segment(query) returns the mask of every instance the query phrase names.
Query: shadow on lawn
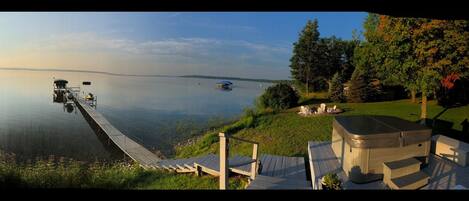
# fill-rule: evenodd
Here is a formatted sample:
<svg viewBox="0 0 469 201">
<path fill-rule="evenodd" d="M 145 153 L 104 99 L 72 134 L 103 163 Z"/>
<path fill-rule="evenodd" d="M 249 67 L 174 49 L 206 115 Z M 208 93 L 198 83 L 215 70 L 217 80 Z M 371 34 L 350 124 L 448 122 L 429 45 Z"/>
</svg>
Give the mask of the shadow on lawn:
<svg viewBox="0 0 469 201">
<path fill-rule="evenodd" d="M 432 119 L 425 119 L 425 125 L 431 128 L 432 128 L 432 135 L 436 135 L 441 134 L 461 141 L 469 143 L 469 123 L 467 118 L 463 120 L 460 124 L 462 125 L 462 131 L 453 129 L 454 122 L 447 121 L 438 119 L 441 115 L 449 109 L 449 107 L 443 110 L 439 113 Z M 419 121 L 416 122 L 420 122 L 420 119 Z"/>
</svg>

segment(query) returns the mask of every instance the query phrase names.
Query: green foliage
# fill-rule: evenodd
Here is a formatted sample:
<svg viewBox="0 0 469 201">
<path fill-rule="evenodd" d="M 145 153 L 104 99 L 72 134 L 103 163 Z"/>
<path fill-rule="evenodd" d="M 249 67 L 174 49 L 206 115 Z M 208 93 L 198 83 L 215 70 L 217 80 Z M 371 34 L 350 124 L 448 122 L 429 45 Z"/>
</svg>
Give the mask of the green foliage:
<svg viewBox="0 0 469 201">
<path fill-rule="evenodd" d="M 271 108 L 274 110 L 282 110 L 287 109 L 294 106 L 298 103 L 299 97 L 295 91 L 294 91 L 290 85 L 284 84 L 280 83 L 282 84 L 277 84 L 269 87 L 260 98 L 260 100 L 264 108 Z"/>
<path fill-rule="evenodd" d="M 322 185 L 323 183 L 323 189 L 328 190 L 340 190 L 342 189 L 341 184 L 342 183 L 337 175 L 338 174 L 328 173 L 323 177 Z"/>
<path fill-rule="evenodd" d="M 308 21 L 306 25 L 300 34 L 298 41 L 294 43 L 293 54 L 292 58 L 290 60 L 291 73 L 294 79 L 305 86 L 303 91 L 310 92 L 312 87 L 314 91 L 327 90 L 329 81 L 335 73 L 340 72 L 347 78 L 349 78 L 354 68 L 352 61 L 355 47 L 358 43 L 358 40 L 346 41 L 342 40 L 334 36 L 326 38 L 319 38 L 318 25 L 317 19 L 313 21 Z"/>
<path fill-rule="evenodd" d="M 344 84 L 343 86 L 342 80 L 338 73 L 336 73 L 333 77 L 331 81 L 331 83 L 329 91 L 330 95 L 329 97 L 332 101 L 337 102 L 341 102 L 345 101 L 344 88 Z"/>
<path fill-rule="evenodd" d="M 469 21 L 465 20 L 440 20 L 420 18 L 407 18 L 370 14 L 364 24 L 366 41 L 356 48 L 354 56 L 354 63 L 356 67 L 364 67 L 373 69 L 372 75 L 381 80 L 382 83 L 388 85 L 400 85 L 405 87 L 409 92 L 422 92 L 422 110 L 421 117 L 425 119 L 426 97 L 433 93 L 442 87 L 441 81 L 446 77 L 454 75 L 459 75 L 462 77 L 469 76 L 469 41 Z"/>
</svg>

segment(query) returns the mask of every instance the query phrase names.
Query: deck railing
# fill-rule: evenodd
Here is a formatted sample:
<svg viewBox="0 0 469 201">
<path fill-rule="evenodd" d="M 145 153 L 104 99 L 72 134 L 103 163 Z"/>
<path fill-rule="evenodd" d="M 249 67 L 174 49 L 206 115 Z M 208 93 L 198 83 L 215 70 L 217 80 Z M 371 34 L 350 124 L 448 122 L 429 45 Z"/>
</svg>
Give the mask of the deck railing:
<svg viewBox="0 0 469 201">
<path fill-rule="evenodd" d="M 228 184 L 228 180 L 229 168 L 230 167 L 228 158 L 229 156 L 229 139 L 237 140 L 243 142 L 253 144 L 252 160 L 245 163 L 237 164 L 235 166 L 241 166 L 251 164 L 251 171 L 250 180 L 254 180 L 258 172 L 257 172 L 259 165 L 258 152 L 258 148 L 259 144 L 256 142 L 243 139 L 230 136 L 224 133 L 219 133 L 220 147 L 220 162 L 219 189 L 223 190 L 227 189 Z"/>
</svg>

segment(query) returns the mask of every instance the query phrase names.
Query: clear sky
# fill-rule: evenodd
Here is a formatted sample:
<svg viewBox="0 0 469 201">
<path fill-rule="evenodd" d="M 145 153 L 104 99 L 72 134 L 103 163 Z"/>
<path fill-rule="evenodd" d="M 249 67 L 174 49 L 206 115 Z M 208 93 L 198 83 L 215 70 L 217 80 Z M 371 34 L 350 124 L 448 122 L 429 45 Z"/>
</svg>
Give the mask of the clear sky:
<svg viewBox="0 0 469 201">
<path fill-rule="evenodd" d="M 320 36 L 334 36 L 345 39 L 351 39 L 353 28 L 362 31 L 362 25 L 367 13 L 346 12 L 340 13 L 327 12 L 233 13 L 191 13 L 187 12 L 153 13 L 136 12 L 132 13 L 112 13 L 108 12 L 96 13 L 81 12 L 83 13 L 0 13 L 0 67 L 55 68 L 106 71 L 117 73 L 182 75 L 194 74 L 276 79 L 285 79 L 290 76 L 288 64 L 292 53 L 292 45 L 297 39 L 299 33 L 308 19 L 318 18 Z"/>
</svg>

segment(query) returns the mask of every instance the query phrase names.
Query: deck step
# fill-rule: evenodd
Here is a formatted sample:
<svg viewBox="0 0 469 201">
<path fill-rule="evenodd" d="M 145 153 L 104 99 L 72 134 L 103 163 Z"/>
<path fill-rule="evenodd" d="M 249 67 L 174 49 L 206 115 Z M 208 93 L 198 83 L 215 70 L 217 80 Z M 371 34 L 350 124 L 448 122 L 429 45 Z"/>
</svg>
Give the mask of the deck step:
<svg viewBox="0 0 469 201">
<path fill-rule="evenodd" d="M 383 163 L 383 181 L 384 183 L 389 185 L 389 184 L 392 178 L 393 179 L 416 173 L 420 171 L 420 166 L 421 162 L 418 160 L 414 158 L 409 158 L 405 159 L 396 161 L 388 162 Z"/>
<path fill-rule="evenodd" d="M 389 162 L 385 162 L 384 165 L 390 169 L 393 170 L 395 170 L 403 168 L 410 166 L 419 165 L 421 164 L 421 162 L 415 158 L 411 157 L 413 158 L 409 158 L 395 161 Z"/>
<path fill-rule="evenodd" d="M 429 176 L 425 173 L 421 171 L 414 173 L 404 176 L 392 179 L 388 185 L 391 189 L 400 189 L 415 190 L 420 188 L 428 184 Z"/>
<path fill-rule="evenodd" d="M 251 182 L 246 189 L 252 190 L 271 189 L 294 189 L 299 190 L 308 189 L 312 189 L 309 182 L 305 180 L 300 180 L 284 178 L 274 177 L 261 175 L 257 175 L 255 180 L 251 181 Z"/>
</svg>

